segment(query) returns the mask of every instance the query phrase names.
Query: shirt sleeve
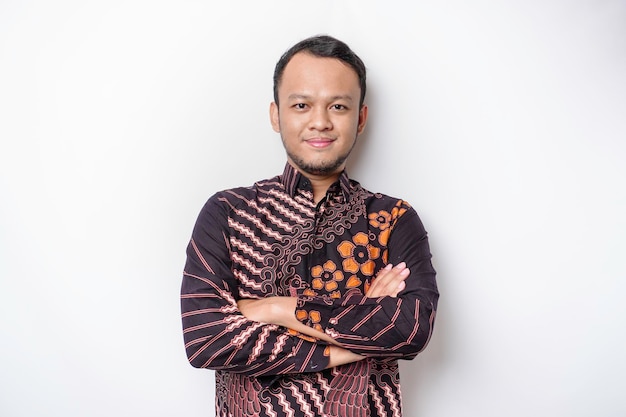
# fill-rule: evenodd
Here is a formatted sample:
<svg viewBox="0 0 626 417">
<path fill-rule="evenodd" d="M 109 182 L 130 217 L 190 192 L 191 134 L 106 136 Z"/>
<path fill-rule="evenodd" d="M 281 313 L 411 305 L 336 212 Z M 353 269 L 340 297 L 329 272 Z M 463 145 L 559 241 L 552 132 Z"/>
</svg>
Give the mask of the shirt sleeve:
<svg viewBox="0 0 626 417">
<path fill-rule="evenodd" d="M 361 290 L 352 290 L 339 299 L 331 300 L 326 297 L 303 297 L 299 299 L 297 310 L 304 312 L 298 315 L 303 323 L 313 327 L 310 317 L 315 317 L 316 326 L 321 325 L 322 329 L 344 347 L 354 352 L 370 357 L 378 357 L 412 359 L 427 345 L 432 333 L 439 294 L 435 277 L 436 273 L 432 265 L 427 234 L 420 219 L 414 209 L 410 208 L 397 220 L 389 239 L 389 263 L 395 265 L 404 261 L 410 270 L 410 275 L 405 282 L 407 287 L 395 297 L 366 298 Z"/>
<path fill-rule="evenodd" d="M 251 321 L 241 314 L 237 307 L 237 282 L 231 270 L 227 226 L 227 210 L 214 195 L 203 208 L 195 225 L 188 248 L 181 290 L 181 305 L 183 332 L 187 357 L 192 366 L 241 373 L 256 376 L 319 371 L 326 367 L 329 359 L 327 345 L 293 334 L 284 327 Z"/>
</svg>

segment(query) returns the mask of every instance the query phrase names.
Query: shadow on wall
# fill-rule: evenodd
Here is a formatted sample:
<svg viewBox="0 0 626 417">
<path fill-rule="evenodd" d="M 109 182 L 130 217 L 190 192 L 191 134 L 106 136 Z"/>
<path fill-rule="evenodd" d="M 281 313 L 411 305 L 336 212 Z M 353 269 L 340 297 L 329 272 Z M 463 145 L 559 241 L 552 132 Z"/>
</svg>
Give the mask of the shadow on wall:
<svg viewBox="0 0 626 417">
<path fill-rule="evenodd" d="M 432 338 L 427 347 L 412 361 L 400 361 L 400 372 L 404 411 L 412 411 L 420 415 L 428 415 L 428 411 L 432 411 L 431 403 L 442 396 L 437 393 L 441 388 L 439 381 L 444 381 L 442 373 L 450 361 L 452 351 L 450 347 L 454 338 L 452 333 L 454 328 L 453 322 L 455 319 L 450 308 L 448 300 L 450 277 L 445 266 L 446 258 L 441 245 L 433 245 L 431 240 L 431 250 L 434 255 L 434 265 L 437 271 L 439 291 L 441 295 L 439 300 L 436 321 Z"/>
<path fill-rule="evenodd" d="M 435 328 L 432 339 L 424 351 L 411 361 L 399 360 L 401 370 L 400 374 L 403 397 L 403 408 L 406 413 L 424 414 L 429 407 L 430 399 L 441 398 L 437 395 L 438 387 L 437 381 L 442 380 L 441 375 L 450 356 L 450 341 L 454 339 L 452 334 L 453 328 L 452 317 L 447 297 L 450 280 L 450 272 L 445 266 L 449 264 L 444 250 L 446 246 L 438 237 L 437 231 L 425 224 L 426 229 L 430 232 L 430 242 L 434 265 L 437 272 L 439 290 L 442 295 L 439 302 Z M 348 161 L 347 170 L 352 179 L 359 181 L 363 178 L 372 178 L 372 169 L 379 169 L 384 170 L 386 161 L 380 161 L 385 155 L 378 150 L 385 149 L 383 142 L 386 138 L 381 136 L 383 124 L 389 123 L 377 118 L 377 107 L 376 90 L 368 86 L 367 98 L 366 102 L 370 108 L 368 123 L 362 135 L 360 135 Z M 365 183 L 361 184 L 368 190 L 388 194 L 384 184 L 393 181 L 393 175 L 382 172 L 379 184 L 383 185 L 379 191 L 378 186 Z M 407 192 L 393 197 L 408 198 Z M 419 214 L 419 207 L 415 207 Z"/>
</svg>

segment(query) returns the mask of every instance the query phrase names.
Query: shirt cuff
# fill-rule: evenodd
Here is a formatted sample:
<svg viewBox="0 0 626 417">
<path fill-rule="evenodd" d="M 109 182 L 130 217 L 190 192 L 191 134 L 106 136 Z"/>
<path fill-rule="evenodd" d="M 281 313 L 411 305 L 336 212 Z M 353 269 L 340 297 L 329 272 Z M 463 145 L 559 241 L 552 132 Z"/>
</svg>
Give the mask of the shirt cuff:
<svg viewBox="0 0 626 417">
<path fill-rule="evenodd" d="M 334 308 L 332 301 L 319 297 L 304 297 L 298 299 L 295 313 L 296 317 L 299 321 L 307 326 L 315 329 L 324 332 L 337 323 L 332 317 Z"/>
<path fill-rule="evenodd" d="M 319 372 L 327 368 L 329 363 L 330 357 L 330 350 L 329 346 L 321 343 L 316 343 L 310 353 L 308 360 L 304 362 L 306 364 L 300 370 L 301 373 L 315 372 Z"/>
</svg>

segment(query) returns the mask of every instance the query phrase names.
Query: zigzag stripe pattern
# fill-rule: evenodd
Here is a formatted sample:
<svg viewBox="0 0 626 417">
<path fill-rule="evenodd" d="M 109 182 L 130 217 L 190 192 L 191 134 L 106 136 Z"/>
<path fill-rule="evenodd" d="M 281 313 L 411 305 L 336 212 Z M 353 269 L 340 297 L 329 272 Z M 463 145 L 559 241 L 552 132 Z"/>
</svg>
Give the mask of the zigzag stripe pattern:
<svg viewBox="0 0 626 417">
<path fill-rule="evenodd" d="M 258 246 L 267 251 L 271 250 L 271 245 L 268 243 L 262 240 L 254 234 L 254 232 L 247 227 L 239 223 L 236 223 L 229 218 L 229 226 L 249 239 L 254 243 L 254 245 Z M 242 244 L 240 240 L 231 239 L 230 241 L 231 243 L 236 242 Z"/>
<path fill-rule="evenodd" d="M 279 232 L 272 229 L 267 226 L 258 218 L 250 214 L 243 211 L 239 211 L 234 213 L 239 215 L 240 217 L 249 221 L 261 231 L 269 237 L 271 237 L 277 240 L 280 240 L 281 236 Z M 276 219 L 275 217 L 271 216 L 269 219 L 272 224 L 281 228 L 286 232 L 291 232 L 292 230 L 291 225 L 285 222 Z"/>
<path fill-rule="evenodd" d="M 255 267 L 254 263 L 244 256 L 246 251 L 245 249 L 242 254 L 234 251 L 232 257 L 233 262 L 239 264 L 243 268 L 247 269 L 250 274 L 254 276 L 259 276 L 260 272 L 260 269 Z M 248 249 L 247 245 L 241 245 Z"/>
<path fill-rule="evenodd" d="M 297 198 L 293 198 L 286 193 L 275 189 L 269 189 L 267 194 L 272 196 L 281 201 L 284 205 L 288 205 L 293 207 L 303 213 L 304 216 L 309 218 L 314 216 L 315 212 L 311 203 L 310 199 Z"/>
<path fill-rule="evenodd" d="M 402 201 L 364 190 L 344 174 L 318 205 L 310 188 L 302 188 L 296 171 L 288 168 L 283 176 L 257 182 L 254 186 L 223 191 L 215 195 L 206 205 L 190 243 L 181 296 L 185 346 L 192 365 L 216 370 L 216 415 L 233 417 L 260 416 L 388 417 L 402 415 L 397 358 L 411 358 L 414 341 L 431 336 L 434 317 L 433 303 L 385 297 L 371 299 L 366 296 L 366 287 L 385 264 L 404 250 L 390 251 L 387 244 L 403 226 L 398 221 L 411 208 Z M 366 355 L 364 362 L 326 369 L 328 349 L 326 344 L 277 325 L 251 321 L 242 315 L 236 301 L 243 298 L 256 299 L 275 295 L 296 296 L 306 317 L 301 321 L 309 326 L 319 326 L 345 348 Z M 416 228 L 396 239 L 396 245 L 412 246 L 422 232 Z M 415 271 L 418 277 L 429 276 L 427 253 L 412 265 L 426 265 L 425 271 Z M 417 291 L 430 284 L 426 282 L 412 288 Z"/>
</svg>

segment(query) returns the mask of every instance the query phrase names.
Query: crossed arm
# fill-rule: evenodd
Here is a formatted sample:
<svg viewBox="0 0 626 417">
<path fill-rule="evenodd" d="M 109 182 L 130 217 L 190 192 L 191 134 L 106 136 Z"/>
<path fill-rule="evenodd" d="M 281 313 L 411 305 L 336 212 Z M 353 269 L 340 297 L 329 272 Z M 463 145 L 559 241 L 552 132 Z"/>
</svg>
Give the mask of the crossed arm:
<svg viewBox="0 0 626 417">
<path fill-rule="evenodd" d="M 342 347 L 336 340 L 326 333 L 305 325 L 298 320 L 295 315 L 297 304 L 297 297 L 281 297 L 277 296 L 260 299 L 242 299 L 237 302 L 240 312 L 247 318 L 254 321 L 282 326 L 330 343 L 330 357 L 328 368 L 361 360 L 366 357 Z M 367 298 L 376 298 L 385 296 L 396 297 L 405 287 L 405 281 L 411 273 L 405 263 L 401 262 L 395 266 L 389 264 L 381 270 L 372 283 L 366 294 Z"/>
<path fill-rule="evenodd" d="M 196 367 L 243 373 L 255 376 L 319 371 L 318 366 L 330 367 L 359 360 L 364 357 L 401 358 L 410 359 L 426 346 L 432 331 L 438 295 L 426 233 L 415 212 L 408 212 L 401 217 L 389 239 L 389 263 L 397 267 L 387 266 L 380 271 L 365 294 L 358 292 L 348 293 L 331 305 L 319 297 L 307 298 L 277 297 L 237 300 L 236 294 L 238 283 L 232 273 L 227 242 L 228 230 L 225 224 L 228 208 L 216 197 L 207 202 L 198 219 L 188 249 L 188 255 L 181 288 L 181 309 L 186 352 L 190 363 Z M 316 338 L 319 342 L 296 336 L 289 329 Z M 311 312 L 320 320 L 313 324 Z"/>
</svg>

